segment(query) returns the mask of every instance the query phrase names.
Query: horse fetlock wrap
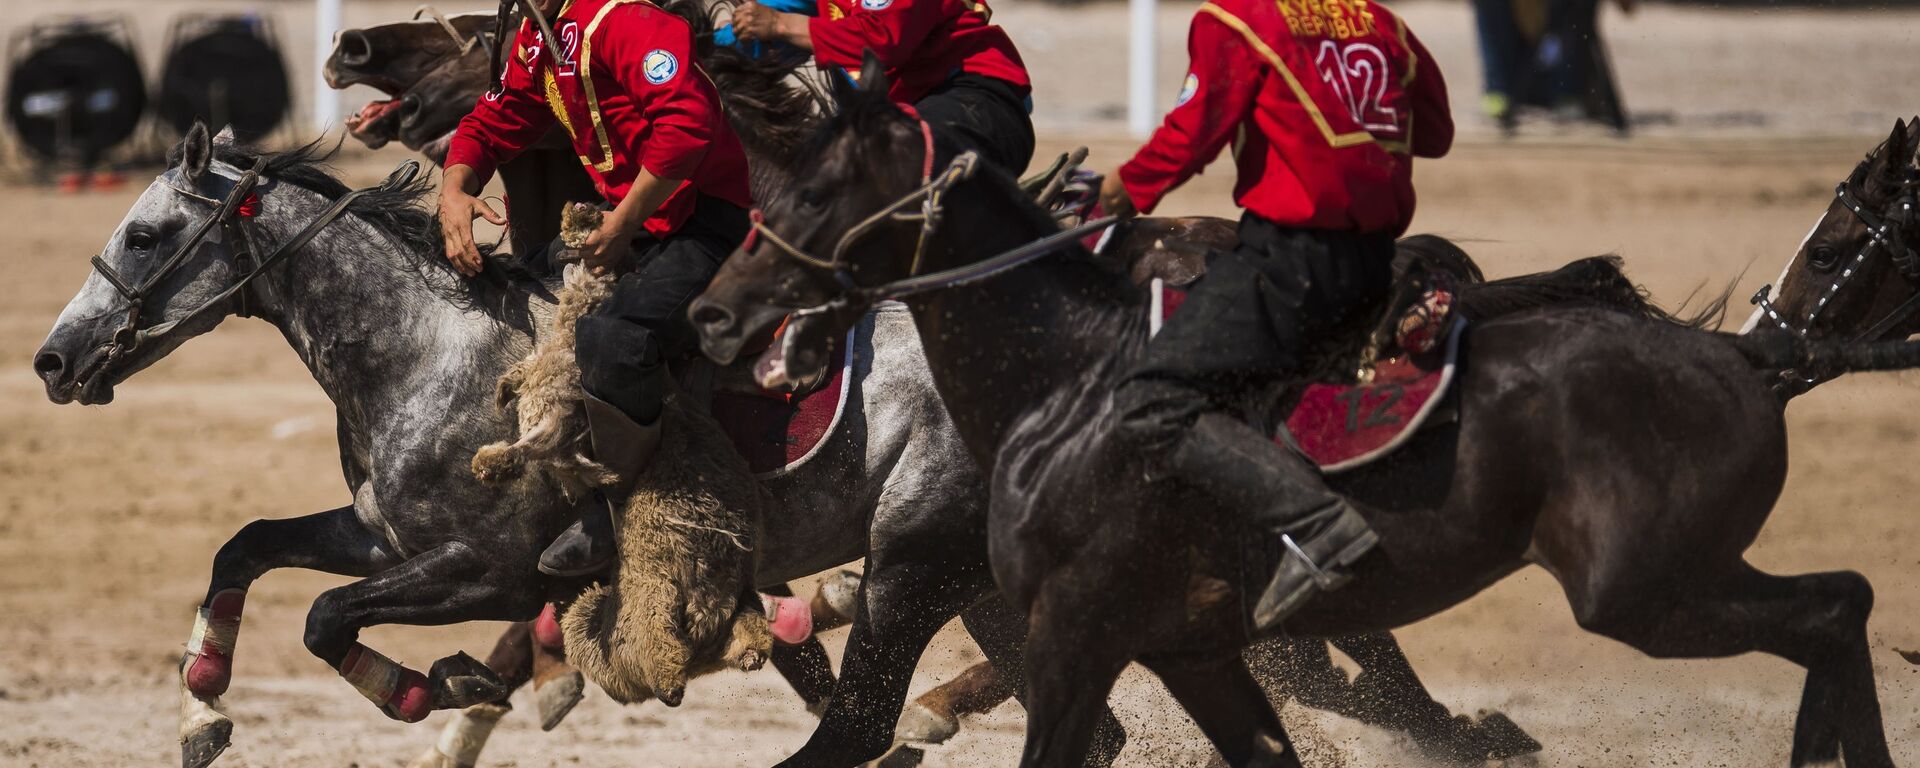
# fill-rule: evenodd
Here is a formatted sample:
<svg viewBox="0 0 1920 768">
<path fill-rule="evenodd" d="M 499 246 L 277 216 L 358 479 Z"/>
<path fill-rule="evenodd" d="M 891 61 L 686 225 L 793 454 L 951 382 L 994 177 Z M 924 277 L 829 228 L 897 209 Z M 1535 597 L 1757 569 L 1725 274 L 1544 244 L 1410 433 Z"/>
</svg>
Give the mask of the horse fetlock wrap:
<svg viewBox="0 0 1920 768">
<path fill-rule="evenodd" d="M 615 513 L 619 558 L 613 577 L 584 591 L 567 605 L 561 623 L 568 658 L 590 679 L 623 704 L 655 698 L 677 706 L 689 676 L 725 667 L 756 669 L 770 657 L 773 635 L 753 590 L 752 536 L 768 500 L 715 421 L 676 393 L 668 398 L 661 419 L 662 445 Z M 613 292 L 614 275 L 594 275 L 583 264 L 568 263 L 552 324 L 530 353 L 500 377 L 497 405 L 516 408 L 518 440 L 487 445 L 474 454 L 472 469 L 482 482 L 497 483 L 535 472 L 571 500 L 618 482 L 617 474 L 586 455 L 590 443 L 575 349 L 574 321 L 590 313 Z M 563 210 L 561 242 L 570 251 L 577 251 L 601 225 L 603 211 L 575 203 Z M 571 254 L 555 254 L 557 260 L 570 261 Z"/>
<path fill-rule="evenodd" d="M 245 589 L 226 589 L 217 593 L 197 613 L 195 623 L 186 646 L 186 657 L 182 672 L 184 684 L 195 696 L 216 697 L 224 694 L 230 683 L 234 656 L 246 594 Z"/>
<path fill-rule="evenodd" d="M 360 693 L 394 719 L 412 723 L 424 719 L 434 708 L 432 693 L 425 675 L 405 667 L 362 644 L 355 643 L 344 657 L 339 669 L 341 676 Z"/>
</svg>

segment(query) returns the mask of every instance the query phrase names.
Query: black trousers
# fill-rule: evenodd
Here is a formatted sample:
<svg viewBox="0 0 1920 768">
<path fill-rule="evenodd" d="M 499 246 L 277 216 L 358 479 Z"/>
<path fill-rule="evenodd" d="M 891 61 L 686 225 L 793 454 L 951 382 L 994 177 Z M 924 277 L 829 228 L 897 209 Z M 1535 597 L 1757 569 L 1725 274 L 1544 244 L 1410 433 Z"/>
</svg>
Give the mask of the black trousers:
<svg viewBox="0 0 1920 768">
<path fill-rule="evenodd" d="M 1017 176 L 1025 171 L 1034 153 L 1035 143 L 1028 98 L 1011 84 L 1000 79 L 961 73 L 915 102 L 915 108 L 938 136 L 949 141 L 936 154 L 934 166 L 936 173 L 956 155 L 970 149 L 1008 173 Z"/>
<path fill-rule="evenodd" d="M 1390 293 L 1394 244 L 1391 235 L 1285 228 L 1248 212 L 1238 225 L 1239 245 L 1232 251 L 1211 253 L 1207 272 L 1155 338 L 1115 394 L 1122 435 L 1147 457 L 1166 455 L 1201 414 L 1216 410 L 1239 410 L 1255 404 L 1250 398 L 1271 395 L 1300 376 L 1322 346 L 1369 322 Z"/>
<path fill-rule="evenodd" d="M 695 354 L 699 340 L 687 316 L 690 303 L 704 290 L 728 254 L 744 240 L 750 226 L 747 210 L 718 198 L 701 196 L 690 219 L 671 235 L 657 239 L 643 234 L 631 245 L 636 268 L 619 279 L 612 294 L 593 313 L 576 320 L 576 351 L 584 391 L 619 408 L 638 423 L 646 424 L 658 419 L 669 385 L 666 363 Z"/>
</svg>

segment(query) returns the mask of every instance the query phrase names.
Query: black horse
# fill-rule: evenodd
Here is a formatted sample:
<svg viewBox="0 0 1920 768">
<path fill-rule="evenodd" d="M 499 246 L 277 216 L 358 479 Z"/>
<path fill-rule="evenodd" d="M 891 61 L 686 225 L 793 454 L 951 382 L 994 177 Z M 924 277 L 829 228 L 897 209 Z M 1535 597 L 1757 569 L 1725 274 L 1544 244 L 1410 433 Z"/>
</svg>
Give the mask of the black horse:
<svg viewBox="0 0 1920 768">
<path fill-rule="evenodd" d="M 1299 765 L 1278 720 L 1237 654 L 1250 639 L 1246 595 L 1270 566 L 1245 545 L 1250 531 L 1190 489 L 1144 482 L 1140 461 L 1112 441 L 1111 388 L 1144 346 L 1147 322 L 1143 292 L 1111 265 L 1071 246 L 997 280 L 976 273 L 982 261 L 1057 232 L 1056 225 L 992 168 L 960 162 L 916 193 L 923 149 L 915 120 L 884 100 L 883 73 L 869 61 L 863 95 L 846 94 L 791 191 L 766 209 L 761 235 L 736 252 L 692 312 L 710 357 L 735 358 L 744 340 L 794 312 L 782 363 L 794 377 L 812 373 L 826 341 L 878 297 L 904 297 L 914 313 L 937 384 L 971 453 L 991 473 L 990 548 L 1002 594 L 1028 615 L 1028 734 L 1023 766 L 1071 766 L 1085 750 L 1106 693 L 1126 663 L 1138 660 L 1154 670 L 1231 764 Z M 1784 368 L 1838 371 L 1920 366 L 1920 348 L 1816 346 L 1780 332 L 1737 337 L 1703 331 L 1650 305 L 1610 260 L 1585 260 L 1556 273 L 1461 288 L 1456 305 L 1471 322 L 1453 422 L 1420 434 L 1386 460 L 1333 478 L 1338 488 L 1364 507 L 1383 540 L 1343 590 L 1309 605 L 1284 626 L 1291 636 L 1337 636 L 1399 627 L 1453 606 L 1530 563 L 1559 579 L 1580 625 L 1658 657 L 1721 657 L 1759 650 L 1789 659 L 1809 670 L 1791 751 L 1794 766 L 1845 756 L 1852 766 L 1891 766 L 1864 633 L 1873 591 L 1854 571 L 1776 577 L 1742 559 L 1777 500 L 1787 466 L 1785 424 L 1769 382 Z M 920 197 L 938 216 L 885 218 L 850 241 L 841 238 L 879 209 Z"/>
</svg>

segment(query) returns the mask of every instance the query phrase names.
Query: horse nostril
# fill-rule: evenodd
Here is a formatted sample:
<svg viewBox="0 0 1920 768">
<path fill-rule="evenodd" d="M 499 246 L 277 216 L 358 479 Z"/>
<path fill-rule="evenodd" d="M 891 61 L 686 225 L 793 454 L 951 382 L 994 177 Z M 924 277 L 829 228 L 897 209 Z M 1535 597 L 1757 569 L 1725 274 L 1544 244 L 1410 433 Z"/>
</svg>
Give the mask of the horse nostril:
<svg viewBox="0 0 1920 768">
<path fill-rule="evenodd" d="M 372 60 L 372 50 L 370 42 L 360 30 L 347 30 L 341 33 L 338 45 L 339 60 L 342 64 L 353 67 L 359 67 L 367 65 Z"/>
<path fill-rule="evenodd" d="M 422 103 L 418 96 L 410 93 L 402 97 L 398 108 L 399 114 L 403 123 L 411 122 L 422 110 Z"/>
<path fill-rule="evenodd" d="M 695 306 L 690 318 L 696 327 L 703 329 L 709 333 L 718 333 L 723 332 L 731 328 L 733 324 L 733 315 L 723 308 L 712 304 L 700 303 Z"/>
<path fill-rule="evenodd" d="M 59 353 L 48 351 L 43 351 L 36 356 L 33 363 L 35 372 L 44 379 L 58 375 L 64 372 L 67 367 L 63 357 Z"/>
</svg>

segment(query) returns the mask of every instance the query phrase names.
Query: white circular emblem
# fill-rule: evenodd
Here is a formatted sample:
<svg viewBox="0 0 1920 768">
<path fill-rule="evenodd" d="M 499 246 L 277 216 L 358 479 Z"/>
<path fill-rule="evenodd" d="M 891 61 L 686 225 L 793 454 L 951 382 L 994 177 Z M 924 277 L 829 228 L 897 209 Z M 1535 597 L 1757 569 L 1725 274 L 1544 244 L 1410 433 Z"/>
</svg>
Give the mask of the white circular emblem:
<svg viewBox="0 0 1920 768">
<path fill-rule="evenodd" d="M 892 0 L 861 0 L 861 6 L 867 10 L 872 11 L 879 11 L 885 9 L 891 5 Z"/>
<path fill-rule="evenodd" d="M 1196 74 L 1190 72 L 1184 80 L 1183 85 L 1175 101 L 1175 108 L 1185 104 L 1196 94 L 1199 87 L 1199 80 Z"/>
<path fill-rule="evenodd" d="M 646 78 L 651 84 L 660 85 L 674 78 L 678 71 L 679 65 L 676 57 L 671 53 L 663 49 L 654 49 L 645 56 L 643 62 L 643 69 Z"/>
</svg>

